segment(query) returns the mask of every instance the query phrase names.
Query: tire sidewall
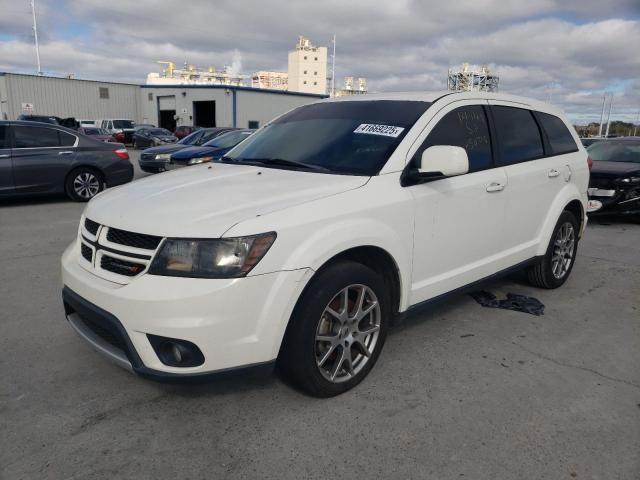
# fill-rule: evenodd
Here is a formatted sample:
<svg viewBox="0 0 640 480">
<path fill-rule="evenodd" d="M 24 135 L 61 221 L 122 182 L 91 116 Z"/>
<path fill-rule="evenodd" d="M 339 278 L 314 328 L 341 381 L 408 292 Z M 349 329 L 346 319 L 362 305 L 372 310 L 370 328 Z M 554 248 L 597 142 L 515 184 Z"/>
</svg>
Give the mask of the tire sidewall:
<svg viewBox="0 0 640 480">
<path fill-rule="evenodd" d="M 346 262 L 327 267 L 324 271 L 318 272 L 302 294 L 294 310 L 283 343 L 283 354 L 278 358 L 279 362 L 301 362 L 301 367 L 306 373 L 307 390 L 321 397 L 329 397 L 345 392 L 360 383 L 368 374 L 375 364 L 380 355 L 386 338 L 391 312 L 389 296 L 384 287 L 384 282 L 374 271 L 361 264 L 353 262 Z M 381 322 L 378 340 L 369 360 L 360 372 L 350 380 L 335 384 L 324 378 L 317 367 L 315 352 L 316 343 L 315 339 L 317 327 L 325 308 L 337 293 L 347 286 L 354 284 L 362 284 L 372 289 L 378 299 L 381 311 Z M 287 342 L 297 342 L 291 345 Z"/>
<path fill-rule="evenodd" d="M 104 190 L 104 181 L 102 176 L 99 172 L 94 169 L 85 167 L 81 167 L 72 171 L 67 177 L 65 184 L 65 191 L 67 195 L 71 200 L 79 202 L 88 202 L 93 196 L 89 198 L 84 198 L 78 195 L 75 191 L 73 185 L 74 181 L 80 174 L 85 173 L 90 173 L 94 175 L 98 180 L 99 184 L 99 189 L 94 196 Z"/>
</svg>

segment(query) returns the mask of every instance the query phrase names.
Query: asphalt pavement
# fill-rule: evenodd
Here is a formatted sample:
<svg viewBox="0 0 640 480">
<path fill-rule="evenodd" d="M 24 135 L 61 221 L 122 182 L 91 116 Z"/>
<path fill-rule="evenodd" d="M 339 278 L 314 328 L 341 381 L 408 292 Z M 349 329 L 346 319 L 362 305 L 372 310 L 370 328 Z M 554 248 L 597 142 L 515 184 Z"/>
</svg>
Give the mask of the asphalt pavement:
<svg viewBox="0 0 640 480">
<path fill-rule="evenodd" d="M 194 386 L 164 385 L 141 379 L 105 360 L 77 337 L 65 320 L 61 300 L 60 255 L 73 238 L 84 206 L 61 198 L 10 200 L 0 203 L 0 479 L 253 479 L 351 478 L 366 479 L 640 479 L 640 226 L 613 219 L 592 222 L 579 246 L 579 254 L 570 280 L 558 290 L 538 290 L 527 285 L 519 274 L 484 286 L 499 296 L 509 292 L 534 296 L 546 305 L 544 316 L 481 307 L 470 296 L 462 294 L 410 317 L 391 331 L 377 366 L 359 387 L 341 396 L 324 400 L 309 398 L 276 377 L 243 377 Z"/>
</svg>

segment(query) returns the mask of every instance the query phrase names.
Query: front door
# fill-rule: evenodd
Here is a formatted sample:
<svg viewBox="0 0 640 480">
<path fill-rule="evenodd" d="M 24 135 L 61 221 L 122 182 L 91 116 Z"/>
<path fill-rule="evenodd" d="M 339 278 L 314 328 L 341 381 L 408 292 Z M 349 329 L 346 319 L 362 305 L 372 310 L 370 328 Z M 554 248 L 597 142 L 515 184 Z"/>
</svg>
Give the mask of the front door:
<svg viewBox="0 0 640 480">
<path fill-rule="evenodd" d="M 463 147 L 467 152 L 470 168 L 467 174 L 433 181 L 409 187 L 415 201 L 414 260 L 413 264 L 411 304 L 419 303 L 473 282 L 494 273 L 502 268 L 501 259 L 507 246 L 504 239 L 507 180 L 504 169 L 494 163 L 485 100 L 454 102 L 440 111 L 425 130 L 426 134 L 417 143 L 420 147 L 410 156 L 415 162 L 426 148 L 436 145 L 450 145 Z"/>
</svg>

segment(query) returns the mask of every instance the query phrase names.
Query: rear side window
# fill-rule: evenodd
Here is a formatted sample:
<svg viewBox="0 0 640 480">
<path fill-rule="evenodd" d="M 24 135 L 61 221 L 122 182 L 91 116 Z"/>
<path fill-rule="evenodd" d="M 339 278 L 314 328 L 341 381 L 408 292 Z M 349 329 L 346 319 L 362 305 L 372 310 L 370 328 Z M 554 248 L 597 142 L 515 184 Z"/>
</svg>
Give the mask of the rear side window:
<svg viewBox="0 0 640 480">
<path fill-rule="evenodd" d="M 65 132 L 59 131 L 58 131 L 60 142 L 60 146 L 72 146 L 75 144 L 76 138 L 74 135 Z"/>
<path fill-rule="evenodd" d="M 509 165 L 527 161 L 542 157 L 544 154 L 542 141 L 539 129 L 531 111 L 519 108 L 502 106 L 491 106 L 495 125 L 499 141 L 499 151 L 502 164 Z"/>
<path fill-rule="evenodd" d="M 4 125 L 0 125 L 0 149 L 7 148 L 9 148 L 8 143 L 6 139 L 7 127 Z"/>
<path fill-rule="evenodd" d="M 447 145 L 463 147 L 466 151 L 469 159 L 469 172 L 485 170 L 493 167 L 491 144 L 485 110 L 479 105 L 460 107 L 448 113 L 443 117 L 429 134 L 427 138 L 413 158 L 418 159 L 427 148 L 437 145 Z"/>
<path fill-rule="evenodd" d="M 577 151 L 578 149 L 572 135 L 567 128 L 565 123 L 559 118 L 553 115 L 540 112 L 536 112 L 536 115 L 547 137 L 551 151 L 550 154 L 555 155 Z"/>
<path fill-rule="evenodd" d="M 52 128 L 25 126 L 13 126 L 14 136 L 14 144 L 15 148 L 27 148 L 50 147 L 56 147 L 60 146 L 58 134 L 58 131 Z"/>
</svg>

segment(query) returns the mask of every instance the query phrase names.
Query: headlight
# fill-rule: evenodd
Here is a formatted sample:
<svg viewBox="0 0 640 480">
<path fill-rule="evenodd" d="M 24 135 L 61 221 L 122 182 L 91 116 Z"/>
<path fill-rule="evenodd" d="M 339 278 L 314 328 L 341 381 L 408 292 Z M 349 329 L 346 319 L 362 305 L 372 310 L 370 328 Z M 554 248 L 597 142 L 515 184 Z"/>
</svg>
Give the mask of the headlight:
<svg viewBox="0 0 640 480">
<path fill-rule="evenodd" d="M 275 231 L 263 234 L 244 237 L 190 240 L 186 239 L 167 239 L 154 259 L 148 273 L 157 275 L 202 278 L 234 278 L 246 276 L 267 252 L 277 237 Z"/>
<path fill-rule="evenodd" d="M 155 156 L 155 160 L 166 160 L 166 161 L 170 160 L 171 154 L 167 153 L 161 153 L 163 154 L 158 154 Z"/>
<path fill-rule="evenodd" d="M 620 180 L 621 183 L 630 184 L 640 183 L 640 177 L 628 177 Z"/>
<path fill-rule="evenodd" d="M 191 165 L 209 162 L 213 160 L 213 156 L 207 156 L 205 157 L 201 157 L 193 158 L 189 160 L 188 164 Z"/>
</svg>

